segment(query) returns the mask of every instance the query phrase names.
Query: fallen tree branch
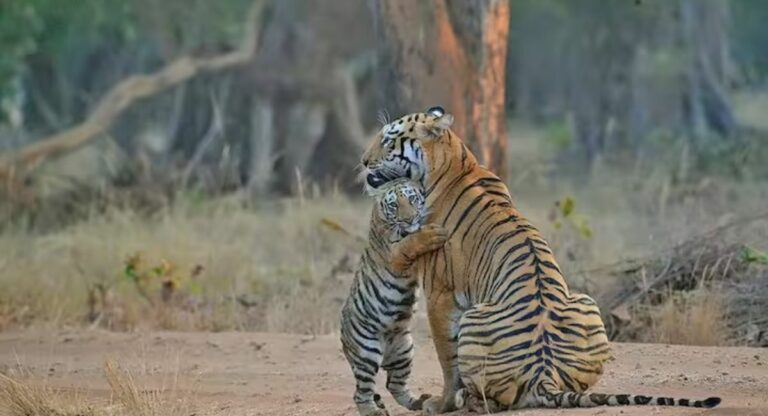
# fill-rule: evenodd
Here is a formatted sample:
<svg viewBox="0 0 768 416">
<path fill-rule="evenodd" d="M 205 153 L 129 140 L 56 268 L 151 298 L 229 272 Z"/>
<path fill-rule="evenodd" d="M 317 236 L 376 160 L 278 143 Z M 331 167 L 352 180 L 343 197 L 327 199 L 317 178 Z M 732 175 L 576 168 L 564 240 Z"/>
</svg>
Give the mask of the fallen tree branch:
<svg viewBox="0 0 768 416">
<path fill-rule="evenodd" d="M 330 230 L 345 236 L 348 240 L 350 242 L 351 248 L 360 249 L 363 245 L 367 243 L 367 238 L 347 229 L 337 221 L 330 218 L 325 217 L 320 220 L 320 225 Z"/>
<path fill-rule="evenodd" d="M 80 124 L 57 133 L 24 147 L 13 154 L 0 158 L 0 180 L 10 189 L 16 188 L 31 171 L 45 160 L 67 153 L 84 145 L 109 129 L 117 118 L 136 101 L 156 94 L 182 83 L 198 75 L 219 71 L 247 63 L 254 57 L 257 47 L 261 16 L 264 6 L 265 0 L 255 0 L 248 15 L 243 42 L 239 50 L 208 58 L 180 57 L 153 74 L 132 76 L 120 82 L 105 94 L 85 121 Z"/>
<path fill-rule="evenodd" d="M 731 228 L 744 226 L 760 220 L 768 220 L 768 209 L 753 215 L 738 218 L 725 224 L 715 227 L 704 232 L 690 237 L 681 243 L 664 249 L 654 254 L 639 258 L 625 259 L 585 269 L 577 270 L 574 274 L 582 277 L 589 281 L 593 280 L 589 276 L 597 274 L 600 275 L 615 273 L 619 271 L 624 274 L 638 271 L 643 265 L 656 259 L 663 253 L 677 250 L 684 246 L 693 244 L 698 241 L 715 236 L 720 233 Z"/>
</svg>

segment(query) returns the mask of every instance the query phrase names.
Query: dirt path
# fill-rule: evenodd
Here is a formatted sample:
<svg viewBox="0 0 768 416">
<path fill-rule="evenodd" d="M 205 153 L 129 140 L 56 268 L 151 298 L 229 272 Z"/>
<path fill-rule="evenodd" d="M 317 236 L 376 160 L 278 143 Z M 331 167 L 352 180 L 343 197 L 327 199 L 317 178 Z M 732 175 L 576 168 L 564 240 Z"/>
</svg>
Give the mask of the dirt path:
<svg viewBox="0 0 768 416">
<path fill-rule="evenodd" d="M 111 358 L 130 371 L 139 386 L 149 389 L 175 389 L 202 409 L 225 415 L 355 415 L 351 399 L 353 381 L 335 335 L 313 338 L 294 335 L 253 333 L 164 333 L 118 334 L 95 331 L 0 333 L 0 373 L 13 374 L 21 366 L 56 387 L 77 390 L 81 395 L 107 396 L 107 387 L 102 368 L 105 359 Z M 596 390 L 607 392 L 627 392 L 670 395 L 695 398 L 718 394 L 724 398 L 722 406 L 713 410 L 649 407 L 600 408 L 573 410 L 529 410 L 513 413 L 517 415 L 700 415 L 768 415 L 768 350 L 744 348 L 712 348 L 641 344 L 617 344 L 614 360 Z M 422 392 L 437 392 L 440 386 L 439 369 L 428 338 L 418 337 L 414 388 Z M 387 396 L 387 404 L 393 415 L 417 414 L 401 411 Z"/>
</svg>

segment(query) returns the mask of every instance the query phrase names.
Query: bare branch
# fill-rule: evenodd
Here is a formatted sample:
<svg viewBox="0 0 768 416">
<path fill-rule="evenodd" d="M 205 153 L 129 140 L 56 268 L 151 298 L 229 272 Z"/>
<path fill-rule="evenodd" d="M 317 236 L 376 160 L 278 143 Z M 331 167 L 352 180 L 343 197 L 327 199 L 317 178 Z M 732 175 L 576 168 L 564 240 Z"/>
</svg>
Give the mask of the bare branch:
<svg viewBox="0 0 768 416">
<path fill-rule="evenodd" d="M 23 148 L 13 154 L 0 158 L 0 181 L 7 184 L 9 189 L 15 188 L 36 167 L 45 160 L 67 153 L 84 145 L 109 129 L 117 118 L 129 107 L 138 100 L 154 95 L 186 81 L 198 75 L 214 72 L 242 65 L 250 61 L 256 53 L 260 28 L 260 19 L 266 0 L 255 0 L 249 13 L 242 44 L 238 50 L 209 58 L 182 57 L 172 62 L 153 74 L 132 76 L 120 82 L 105 94 L 85 121 L 78 125 L 52 135 Z"/>
</svg>

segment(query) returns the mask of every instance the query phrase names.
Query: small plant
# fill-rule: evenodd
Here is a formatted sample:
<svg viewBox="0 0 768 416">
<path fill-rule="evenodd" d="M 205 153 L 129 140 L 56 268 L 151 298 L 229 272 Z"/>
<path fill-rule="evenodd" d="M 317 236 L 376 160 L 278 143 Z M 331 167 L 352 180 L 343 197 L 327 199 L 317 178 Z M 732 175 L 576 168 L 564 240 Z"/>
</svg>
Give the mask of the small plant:
<svg viewBox="0 0 768 416">
<path fill-rule="evenodd" d="M 198 296 L 202 294 L 202 287 L 199 282 L 198 278 L 204 270 L 203 266 L 198 264 L 192 267 L 186 279 L 178 273 L 177 267 L 167 259 L 163 258 L 155 266 L 146 267 L 141 253 L 136 253 L 126 258 L 124 263 L 123 276 L 133 283 L 138 293 L 152 305 L 156 305 L 158 296 L 162 303 L 169 304 L 177 293 L 184 293 L 191 296 Z M 156 287 L 159 287 L 159 296 L 154 293 Z"/>
<path fill-rule="evenodd" d="M 765 265 L 768 265 L 768 253 L 766 253 L 745 245 L 743 246 L 740 254 L 742 259 L 743 260 L 748 263 L 753 263 Z"/>
<path fill-rule="evenodd" d="M 169 329 L 177 328 L 181 320 L 189 321 L 192 317 L 202 319 L 202 315 L 197 314 L 205 303 L 202 299 L 203 291 L 200 280 L 204 267 L 198 264 L 194 265 L 187 274 L 181 273 L 174 263 L 164 258 L 154 262 L 147 262 L 141 253 L 136 253 L 129 256 L 123 261 L 122 272 L 109 279 L 89 285 L 87 301 L 88 307 L 87 321 L 93 326 L 101 326 L 112 329 L 128 329 L 143 321 L 158 323 L 162 328 Z M 128 283 L 128 289 L 126 293 L 123 283 Z M 136 293 L 142 301 L 136 302 Z"/>
<path fill-rule="evenodd" d="M 573 197 L 569 196 L 561 200 L 555 201 L 549 212 L 548 218 L 554 229 L 553 233 L 550 237 L 550 242 L 556 253 L 562 253 L 567 261 L 583 261 L 591 256 L 591 251 L 592 247 L 591 240 L 593 236 L 593 232 L 586 217 L 576 212 L 576 203 Z"/>
<path fill-rule="evenodd" d="M 575 213 L 575 199 L 569 196 L 564 199 L 556 201 L 550 211 L 549 219 L 553 224 L 555 229 L 559 230 L 565 227 L 569 227 L 578 232 L 578 235 L 585 239 L 589 239 L 593 236 L 593 232 L 586 218 L 582 215 Z"/>
</svg>

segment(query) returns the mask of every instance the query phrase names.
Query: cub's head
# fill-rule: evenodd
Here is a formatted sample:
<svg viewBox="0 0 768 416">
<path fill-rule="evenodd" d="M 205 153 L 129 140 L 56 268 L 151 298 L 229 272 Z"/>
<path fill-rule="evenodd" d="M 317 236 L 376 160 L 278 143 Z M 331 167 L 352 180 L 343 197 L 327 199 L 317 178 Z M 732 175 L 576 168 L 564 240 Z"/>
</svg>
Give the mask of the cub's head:
<svg viewBox="0 0 768 416">
<path fill-rule="evenodd" d="M 425 199 L 424 190 L 418 183 L 405 179 L 399 179 L 388 182 L 375 190 L 377 215 L 390 242 L 396 242 L 408 235 L 419 230 L 423 224 L 426 217 Z"/>
<path fill-rule="evenodd" d="M 377 134 L 361 159 L 366 177 L 366 189 L 368 193 L 394 179 L 401 178 L 408 178 L 419 182 L 424 186 L 426 177 L 435 155 L 431 148 L 445 136 L 453 122 L 454 118 L 441 107 L 433 107 L 422 113 L 414 113 L 406 115 L 385 125 Z"/>
</svg>

